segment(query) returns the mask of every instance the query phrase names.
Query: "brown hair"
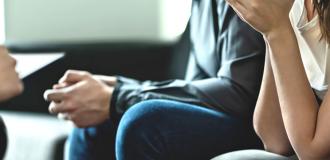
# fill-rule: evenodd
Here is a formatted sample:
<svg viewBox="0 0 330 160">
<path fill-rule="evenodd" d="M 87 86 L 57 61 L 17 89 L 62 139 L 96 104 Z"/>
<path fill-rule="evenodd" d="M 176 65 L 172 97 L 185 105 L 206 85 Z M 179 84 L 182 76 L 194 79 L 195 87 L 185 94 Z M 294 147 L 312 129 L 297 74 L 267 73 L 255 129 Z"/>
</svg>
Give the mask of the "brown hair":
<svg viewBox="0 0 330 160">
<path fill-rule="evenodd" d="M 318 13 L 320 19 L 320 23 L 322 35 L 322 39 L 325 39 L 330 45 L 330 1 L 328 0 L 313 0 L 314 5 L 316 10 Z"/>
</svg>

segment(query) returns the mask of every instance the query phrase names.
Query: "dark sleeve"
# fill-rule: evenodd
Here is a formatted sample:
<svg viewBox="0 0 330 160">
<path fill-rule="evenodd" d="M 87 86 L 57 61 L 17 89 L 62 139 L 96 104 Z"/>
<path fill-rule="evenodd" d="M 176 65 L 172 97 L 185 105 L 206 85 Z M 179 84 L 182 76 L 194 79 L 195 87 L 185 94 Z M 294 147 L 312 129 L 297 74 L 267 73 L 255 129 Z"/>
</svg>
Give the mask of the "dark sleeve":
<svg viewBox="0 0 330 160">
<path fill-rule="evenodd" d="M 118 121 L 122 114 L 131 106 L 139 102 L 150 99 L 166 99 L 189 103 L 217 109 L 237 115 L 243 118 L 251 118 L 257 98 L 261 81 L 263 68 L 265 47 L 262 36 L 238 18 L 234 12 L 228 6 L 223 10 L 225 13 L 219 15 L 220 25 L 221 29 L 218 36 L 217 54 L 219 55 L 220 66 L 216 76 L 186 81 L 182 80 L 173 80 L 162 82 L 150 82 L 152 81 L 140 82 L 135 80 L 122 77 L 118 77 L 119 81 L 119 85 L 114 92 L 113 100 L 111 104 L 111 115 L 114 121 Z M 191 77 L 199 77 L 202 71 L 195 59 L 192 66 L 200 69 Z"/>
<path fill-rule="evenodd" d="M 112 98 L 110 111 L 111 113 L 111 117 L 114 122 L 118 122 L 123 113 L 130 107 L 135 104 L 142 101 L 152 99 L 164 99 L 178 101 L 193 104 L 212 107 L 203 101 L 199 99 L 199 91 L 190 83 L 186 81 L 182 80 L 171 80 L 160 82 L 145 81 L 141 82 L 137 80 L 124 77 L 118 76 L 118 82 L 113 93 L 113 98 Z"/>
<path fill-rule="evenodd" d="M 262 35 L 257 32 L 247 24 L 240 19 L 228 5 L 222 5 L 221 11 L 224 13 L 219 15 L 219 21 L 221 28 L 218 40 L 218 50 L 221 61 L 221 64 L 216 77 L 192 82 L 191 84 L 201 92 L 200 98 L 204 101 L 213 106 L 220 108 L 229 113 L 237 115 L 241 117 L 251 119 L 259 92 L 262 77 L 265 54 L 265 44 Z"/>
</svg>

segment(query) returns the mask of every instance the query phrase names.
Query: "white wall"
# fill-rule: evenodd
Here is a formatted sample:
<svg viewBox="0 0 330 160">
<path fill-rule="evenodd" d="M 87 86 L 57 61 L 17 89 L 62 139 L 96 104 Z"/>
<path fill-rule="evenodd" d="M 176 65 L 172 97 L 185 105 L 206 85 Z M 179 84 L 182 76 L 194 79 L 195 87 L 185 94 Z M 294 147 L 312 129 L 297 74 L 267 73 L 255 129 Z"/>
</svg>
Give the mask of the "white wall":
<svg viewBox="0 0 330 160">
<path fill-rule="evenodd" d="M 166 42 L 175 40 L 182 32 L 185 28 L 190 11 L 190 0 L 5 0 L 6 13 L 6 40 L 9 42 L 13 41 L 26 42 L 45 42 L 50 43 L 54 42 L 101 41 L 113 41 Z"/>
<path fill-rule="evenodd" d="M 0 0 L 0 44 L 3 44 L 5 40 L 4 24 L 4 5 L 3 0 Z"/>
<path fill-rule="evenodd" d="M 161 14 L 160 15 L 160 36 L 167 40 L 173 40 L 185 30 L 187 22 L 190 16 L 191 12 L 191 5 L 192 1 L 190 0 L 160 0 L 159 6 Z"/>
</svg>

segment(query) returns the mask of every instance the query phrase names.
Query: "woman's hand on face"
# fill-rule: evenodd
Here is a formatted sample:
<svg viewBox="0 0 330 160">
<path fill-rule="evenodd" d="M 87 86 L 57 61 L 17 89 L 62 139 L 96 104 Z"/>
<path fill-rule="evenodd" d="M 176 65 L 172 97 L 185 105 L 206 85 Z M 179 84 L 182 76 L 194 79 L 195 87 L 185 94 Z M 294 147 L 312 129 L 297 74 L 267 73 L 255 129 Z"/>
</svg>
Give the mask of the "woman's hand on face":
<svg viewBox="0 0 330 160">
<path fill-rule="evenodd" d="M 16 60 L 8 54 L 8 52 L 6 48 L 2 46 L 0 46 L 0 101 L 6 100 L 21 93 L 23 90 L 23 85 L 18 76 L 18 74 L 15 70 L 16 62 Z"/>
<path fill-rule="evenodd" d="M 289 13 L 292 7 L 294 0 L 226 0 L 233 8 L 241 18 L 262 34 L 267 35 L 275 31 L 279 31 L 280 30 L 291 26 L 289 18 Z"/>
</svg>

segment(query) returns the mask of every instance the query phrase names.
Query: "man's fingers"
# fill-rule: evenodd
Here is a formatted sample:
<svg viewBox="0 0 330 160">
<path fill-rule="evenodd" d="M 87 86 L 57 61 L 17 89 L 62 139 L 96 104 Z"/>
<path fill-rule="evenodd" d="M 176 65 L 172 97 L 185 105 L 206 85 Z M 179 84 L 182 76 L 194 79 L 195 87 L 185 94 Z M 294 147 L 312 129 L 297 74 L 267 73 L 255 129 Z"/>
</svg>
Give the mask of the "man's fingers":
<svg viewBox="0 0 330 160">
<path fill-rule="evenodd" d="M 60 113 L 56 116 L 60 119 L 67 120 L 71 120 L 70 115 L 69 113 Z"/>
<path fill-rule="evenodd" d="M 55 114 L 57 114 L 58 113 L 56 109 L 58 103 L 52 102 L 51 102 L 48 109 L 50 113 Z"/>
<path fill-rule="evenodd" d="M 59 81 L 59 84 L 66 82 L 67 83 L 75 83 L 80 81 L 83 80 L 89 76 L 91 76 L 91 74 L 85 71 L 72 70 L 68 70 L 64 75 Z"/>
<path fill-rule="evenodd" d="M 74 111 L 74 108 L 73 107 L 66 104 L 65 101 L 63 101 L 59 103 L 53 102 L 51 103 L 49 107 L 49 112 L 53 114 L 66 113 Z"/>
<path fill-rule="evenodd" d="M 54 89 L 56 90 L 51 89 L 50 90 L 46 90 L 44 93 L 44 95 L 43 95 L 45 100 L 48 101 L 52 101 L 59 102 L 65 99 L 66 95 L 67 96 L 65 91 L 61 89 Z"/>
<path fill-rule="evenodd" d="M 56 84 L 54 84 L 52 88 L 55 89 L 60 89 L 68 87 L 71 85 L 72 85 L 72 84 L 65 82 L 64 83 Z"/>
</svg>

